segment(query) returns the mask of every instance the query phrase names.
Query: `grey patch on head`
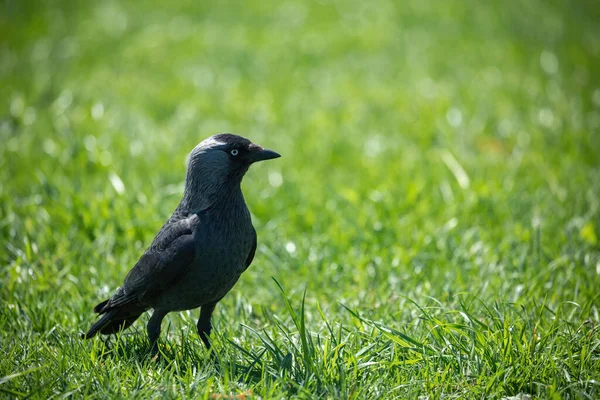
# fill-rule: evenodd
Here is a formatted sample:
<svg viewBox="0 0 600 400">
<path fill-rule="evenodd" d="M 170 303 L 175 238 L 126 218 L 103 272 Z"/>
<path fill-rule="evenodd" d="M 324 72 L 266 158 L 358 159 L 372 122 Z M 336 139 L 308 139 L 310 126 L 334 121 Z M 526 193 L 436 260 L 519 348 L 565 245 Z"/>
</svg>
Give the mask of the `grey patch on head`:
<svg viewBox="0 0 600 400">
<path fill-rule="evenodd" d="M 249 140 L 240 136 L 229 133 L 222 133 L 211 136 L 199 143 L 190 153 L 190 159 L 194 158 L 201 154 L 207 153 L 209 151 L 223 149 L 229 147 L 248 147 L 253 143 Z"/>
<path fill-rule="evenodd" d="M 217 149 L 226 145 L 226 143 L 217 139 L 218 135 L 214 135 L 199 143 L 190 153 L 190 157 L 194 156 L 195 154 L 202 153 L 210 149 Z"/>
<path fill-rule="evenodd" d="M 217 141 L 222 142 L 229 145 L 236 145 L 247 146 L 251 144 L 251 141 L 243 137 L 234 134 L 228 133 L 221 133 L 223 134 L 218 134 L 213 136 Z"/>
</svg>

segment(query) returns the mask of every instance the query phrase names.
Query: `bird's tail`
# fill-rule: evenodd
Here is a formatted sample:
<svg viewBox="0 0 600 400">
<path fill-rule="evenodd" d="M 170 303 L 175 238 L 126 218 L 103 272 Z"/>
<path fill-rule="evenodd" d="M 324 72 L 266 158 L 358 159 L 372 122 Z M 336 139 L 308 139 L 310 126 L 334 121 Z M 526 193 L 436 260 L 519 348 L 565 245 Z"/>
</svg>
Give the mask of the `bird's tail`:
<svg viewBox="0 0 600 400">
<path fill-rule="evenodd" d="M 130 326 L 140 317 L 141 313 L 129 314 L 125 315 L 117 309 L 114 309 L 107 312 L 95 323 L 92 326 L 87 333 L 83 336 L 85 339 L 89 339 L 93 337 L 98 333 L 109 335 L 128 328 Z M 102 313 L 102 308 L 106 305 L 107 301 L 105 301 L 94 307 L 94 311 L 98 313 Z"/>
</svg>

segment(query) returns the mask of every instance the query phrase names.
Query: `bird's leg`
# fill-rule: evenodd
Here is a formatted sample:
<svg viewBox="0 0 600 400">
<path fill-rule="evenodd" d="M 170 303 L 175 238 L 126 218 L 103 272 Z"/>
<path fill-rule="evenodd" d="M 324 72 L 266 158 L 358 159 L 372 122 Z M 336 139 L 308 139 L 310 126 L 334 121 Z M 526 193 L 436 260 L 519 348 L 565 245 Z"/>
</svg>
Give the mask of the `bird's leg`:
<svg viewBox="0 0 600 400">
<path fill-rule="evenodd" d="M 163 310 L 155 309 L 147 325 L 147 329 L 148 337 L 150 343 L 152 347 L 152 354 L 156 354 L 158 351 L 158 339 L 160 335 L 161 329 L 161 324 L 163 319 L 167 313 Z"/>
<path fill-rule="evenodd" d="M 211 347 L 209 336 L 212 330 L 211 317 L 217 303 L 218 302 L 214 302 L 202 306 L 200 316 L 197 324 L 198 334 L 209 351 Z"/>
</svg>

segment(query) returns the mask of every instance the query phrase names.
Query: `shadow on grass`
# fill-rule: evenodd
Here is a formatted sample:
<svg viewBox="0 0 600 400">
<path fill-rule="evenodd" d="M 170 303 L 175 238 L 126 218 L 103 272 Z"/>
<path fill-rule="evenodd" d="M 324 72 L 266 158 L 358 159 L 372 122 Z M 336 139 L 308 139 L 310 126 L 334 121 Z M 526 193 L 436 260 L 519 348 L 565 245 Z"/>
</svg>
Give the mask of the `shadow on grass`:
<svg viewBox="0 0 600 400">
<path fill-rule="evenodd" d="M 131 331 L 107 337 L 103 337 L 95 343 L 94 350 L 97 358 L 104 362 L 119 362 L 134 363 L 143 369 L 167 369 L 177 376 L 184 376 L 190 373 L 194 375 L 200 373 L 221 376 L 226 375 L 231 379 L 247 385 L 255 384 L 264 379 L 264 350 L 258 355 L 242 348 L 231 340 L 223 340 L 222 345 L 218 344 L 214 345 L 211 351 L 207 350 L 199 338 L 197 340 L 189 335 L 182 335 L 179 340 L 159 340 L 159 346 L 158 353 L 153 354 L 151 346 L 143 332 Z M 232 347 L 244 353 L 244 361 L 236 360 Z"/>
</svg>

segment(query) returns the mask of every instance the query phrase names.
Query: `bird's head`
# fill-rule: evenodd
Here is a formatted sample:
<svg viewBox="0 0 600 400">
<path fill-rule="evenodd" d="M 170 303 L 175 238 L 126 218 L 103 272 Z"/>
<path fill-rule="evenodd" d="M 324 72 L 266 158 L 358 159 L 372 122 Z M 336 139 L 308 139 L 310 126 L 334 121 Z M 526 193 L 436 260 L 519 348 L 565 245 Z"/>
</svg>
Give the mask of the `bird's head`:
<svg viewBox="0 0 600 400">
<path fill-rule="evenodd" d="M 247 139 L 233 134 L 225 133 L 211 136 L 200 143 L 194 148 L 190 154 L 188 168 L 191 173 L 204 175 L 208 174 L 215 177 L 225 180 L 239 178 L 241 179 L 251 164 L 258 161 L 262 161 L 280 157 L 278 153 L 261 147 L 253 143 Z"/>
<path fill-rule="evenodd" d="M 221 193 L 227 193 L 230 189 L 238 187 L 244 175 L 252 163 L 280 157 L 278 153 L 264 148 L 253 143 L 249 140 L 240 136 L 226 133 L 211 136 L 198 144 L 190 153 L 186 183 L 186 192 L 191 195 L 204 197 L 216 198 Z"/>
</svg>

